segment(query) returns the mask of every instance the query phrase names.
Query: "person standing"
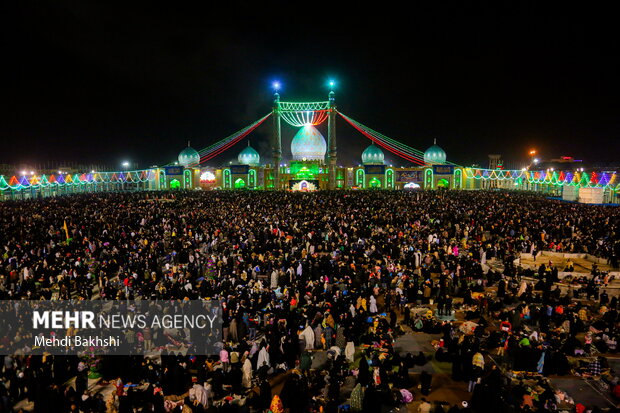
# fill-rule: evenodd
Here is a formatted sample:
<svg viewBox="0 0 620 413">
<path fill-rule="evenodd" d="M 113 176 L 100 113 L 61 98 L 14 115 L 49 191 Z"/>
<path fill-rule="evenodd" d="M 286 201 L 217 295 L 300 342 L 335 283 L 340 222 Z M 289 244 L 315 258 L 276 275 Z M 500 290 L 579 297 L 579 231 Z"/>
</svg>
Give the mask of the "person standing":
<svg viewBox="0 0 620 413">
<path fill-rule="evenodd" d="M 444 305 L 444 315 L 451 316 L 452 316 L 452 306 L 453 302 L 452 298 L 448 295 L 446 295 Z"/>
<path fill-rule="evenodd" d="M 424 396 L 428 396 L 430 394 L 431 390 L 432 375 L 428 372 L 425 370 L 423 370 L 420 376 L 420 380 L 421 392 Z"/>
<path fill-rule="evenodd" d="M 473 392 L 476 385 L 481 377 L 484 370 L 484 357 L 479 351 L 474 354 L 472 358 L 472 367 L 469 380 L 468 386 L 468 390 L 471 394 Z"/>
<path fill-rule="evenodd" d="M 375 295 L 371 295 L 370 298 L 370 305 L 369 310 L 372 315 L 378 313 L 377 302 L 375 297 L 373 296 Z"/>
<path fill-rule="evenodd" d="M 252 382 L 252 364 L 248 356 L 248 352 L 246 352 L 243 357 L 244 358 L 244 362 L 242 368 L 242 386 L 247 389 L 251 388 Z"/>
</svg>

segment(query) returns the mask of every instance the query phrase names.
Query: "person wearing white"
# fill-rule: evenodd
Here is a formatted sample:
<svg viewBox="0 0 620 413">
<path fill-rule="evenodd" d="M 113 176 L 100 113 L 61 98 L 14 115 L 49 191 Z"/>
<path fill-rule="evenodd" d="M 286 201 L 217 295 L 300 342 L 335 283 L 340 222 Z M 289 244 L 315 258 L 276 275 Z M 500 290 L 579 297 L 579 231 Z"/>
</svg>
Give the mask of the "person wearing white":
<svg viewBox="0 0 620 413">
<path fill-rule="evenodd" d="M 202 405 L 205 409 L 209 407 L 208 400 L 208 392 L 206 388 L 201 385 L 195 383 L 189 391 L 189 395 L 190 401 L 196 401 Z"/>
<path fill-rule="evenodd" d="M 270 357 L 266 347 L 262 347 L 260 351 L 259 352 L 257 363 L 257 368 L 261 367 L 265 364 L 270 367 Z"/>
<path fill-rule="evenodd" d="M 251 387 L 252 379 L 252 364 L 249 358 L 245 357 L 245 359 L 244 363 L 242 367 L 242 386 L 245 388 L 249 388 Z"/>
<path fill-rule="evenodd" d="M 369 310 L 371 314 L 376 314 L 378 311 L 376 302 L 376 298 L 372 295 L 370 297 L 370 305 Z"/>
<path fill-rule="evenodd" d="M 276 289 L 278 286 L 278 272 L 275 270 L 273 270 L 271 274 L 270 281 L 270 285 L 271 289 Z"/>
<path fill-rule="evenodd" d="M 345 356 L 347 360 L 351 363 L 354 361 L 354 355 L 355 351 L 354 342 L 352 341 L 348 341 L 345 347 Z"/>
<path fill-rule="evenodd" d="M 307 325 L 300 335 L 300 338 L 303 338 L 305 342 L 305 348 L 306 350 L 310 350 L 314 349 L 315 337 L 314 331 L 313 330 L 310 326 L 311 325 Z"/>
</svg>

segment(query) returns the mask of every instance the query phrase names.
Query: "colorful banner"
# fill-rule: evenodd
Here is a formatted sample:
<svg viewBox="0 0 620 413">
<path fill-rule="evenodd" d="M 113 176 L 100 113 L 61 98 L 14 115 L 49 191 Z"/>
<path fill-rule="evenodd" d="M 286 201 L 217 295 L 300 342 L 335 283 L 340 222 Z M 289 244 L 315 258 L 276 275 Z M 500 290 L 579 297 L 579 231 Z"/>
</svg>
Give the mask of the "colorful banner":
<svg viewBox="0 0 620 413">
<path fill-rule="evenodd" d="M 366 174 L 383 175 L 385 172 L 385 165 L 364 165 L 365 173 Z"/>
<path fill-rule="evenodd" d="M 423 176 L 422 171 L 396 171 L 396 182 L 407 182 L 405 183 L 413 182 L 417 183 L 423 181 Z"/>
<path fill-rule="evenodd" d="M 167 176 L 174 175 L 182 175 L 183 173 L 183 167 L 177 166 L 168 166 L 170 167 L 165 167 L 165 172 Z"/>
<path fill-rule="evenodd" d="M 249 170 L 249 166 L 247 165 L 231 165 L 230 170 L 232 175 L 244 175 L 248 174 Z"/>
<path fill-rule="evenodd" d="M 452 165 L 433 165 L 433 171 L 435 175 L 452 175 L 454 172 L 454 166 Z"/>
<path fill-rule="evenodd" d="M 319 180 L 289 180 L 289 189 L 295 191 L 314 191 L 320 188 Z"/>
</svg>

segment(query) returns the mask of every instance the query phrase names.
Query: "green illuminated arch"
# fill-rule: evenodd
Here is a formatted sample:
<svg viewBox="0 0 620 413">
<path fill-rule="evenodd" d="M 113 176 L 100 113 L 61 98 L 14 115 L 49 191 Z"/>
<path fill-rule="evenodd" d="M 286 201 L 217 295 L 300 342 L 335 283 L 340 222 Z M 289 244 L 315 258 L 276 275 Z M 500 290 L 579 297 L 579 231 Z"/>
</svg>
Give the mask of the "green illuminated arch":
<svg viewBox="0 0 620 413">
<path fill-rule="evenodd" d="M 256 170 L 252 169 L 249 171 L 248 178 L 248 186 L 251 188 L 255 188 L 256 186 Z"/>
<path fill-rule="evenodd" d="M 433 171 L 431 168 L 427 168 L 424 173 L 425 190 L 426 189 L 432 189 L 434 186 L 434 182 Z"/>
<path fill-rule="evenodd" d="M 170 182 L 170 189 L 179 189 L 181 188 L 181 184 L 179 180 L 175 179 L 172 179 Z"/>
<path fill-rule="evenodd" d="M 230 169 L 224 169 L 223 173 L 224 177 L 223 183 L 225 189 L 229 189 L 232 187 L 231 182 L 231 173 Z"/>
<path fill-rule="evenodd" d="M 356 173 L 356 186 L 360 188 L 364 188 L 364 185 L 365 173 L 363 169 L 358 169 Z"/>
<path fill-rule="evenodd" d="M 164 171 L 162 169 L 159 173 L 159 189 L 165 189 L 166 187 L 166 176 Z"/>
<path fill-rule="evenodd" d="M 391 169 L 387 169 L 386 172 L 386 188 L 390 189 L 394 189 L 394 171 Z"/>
<path fill-rule="evenodd" d="M 192 182 L 192 171 L 187 169 L 187 170 L 184 171 L 184 187 L 187 189 L 189 189 L 193 187 Z"/>
<path fill-rule="evenodd" d="M 452 186 L 456 189 L 461 189 L 463 185 L 462 178 L 462 171 L 459 169 L 455 169 L 454 174 L 453 181 L 454 179 L 454 186 Z"/>
<path fill-rule="evenodd" d="M 234 188 L 237 189 L 242 189 L 246 187 L 246 183 L 242 178 L 238 178 L 235 182 L 234 184 Z"/>
</svg>

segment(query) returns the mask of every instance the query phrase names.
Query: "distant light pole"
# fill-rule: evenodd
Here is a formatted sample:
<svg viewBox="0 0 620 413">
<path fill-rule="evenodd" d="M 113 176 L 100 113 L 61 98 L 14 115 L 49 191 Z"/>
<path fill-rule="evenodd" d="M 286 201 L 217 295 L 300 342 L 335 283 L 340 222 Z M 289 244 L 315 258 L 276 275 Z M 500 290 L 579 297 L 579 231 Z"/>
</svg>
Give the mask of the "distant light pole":
<svg viewBox="0 0 620 413">
<path fill-rule="evenodd" d="M 538 163 L 538 159 L 534 157 L 537 153 L 536 149 L 532 149 L 529 151 L 530 161 L 530 167 L 532 164 L 536 164 Z"/>
</svg>

